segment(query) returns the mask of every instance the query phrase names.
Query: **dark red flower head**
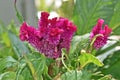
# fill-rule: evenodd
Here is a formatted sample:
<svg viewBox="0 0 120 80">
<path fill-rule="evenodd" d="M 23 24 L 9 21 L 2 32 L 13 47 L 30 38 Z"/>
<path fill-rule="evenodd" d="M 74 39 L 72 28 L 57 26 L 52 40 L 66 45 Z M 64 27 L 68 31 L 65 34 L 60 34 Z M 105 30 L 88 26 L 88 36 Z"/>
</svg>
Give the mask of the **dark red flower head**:
<svg viewBox="0 0 120 80">
<path fill-rule="evenodd" d="M 65 18 L 60 18 L 62 17 L 58 18 L 57 17 L 50 19 L 48 19 L 49 15 L 50 14 L 46 12 L 42 12 L 41 15 L 41 17 L 38 23 L 38 28 L 36 29 L 32 27 L 27 25 L 26 22 L 23 23 L 20 28 L 20 39 L 23 41 L 27 41 L 41 53 L 50 58 L 57 58 L 61 56 L 61 49 L 66 47 L 67 51 L 69 51 L 70 45 L 71 40 L 73 35 L 77 28 L 76 27 L 72 22 Z"/>
<path fill-rule="evenodd" d="M 98 36 L 94 42 L 93 45 L 94 48 L 98 49 L 102 47 L 107 43 L 108 37 L 112 31 L 112 29 L 107 26 L 109 25 L 105 25 L 104 28 L 102 28 L 104 21 L 103 19 L 98 19 L 98 23 L 97 21 L 96 27 L 95 25 L 94 28 L 93 28 L 91 33 L 90 36 L 90 40 L 92 41 L 95 36 L 99 34 L 103 35 L 102 36 Z"/>
</svg>

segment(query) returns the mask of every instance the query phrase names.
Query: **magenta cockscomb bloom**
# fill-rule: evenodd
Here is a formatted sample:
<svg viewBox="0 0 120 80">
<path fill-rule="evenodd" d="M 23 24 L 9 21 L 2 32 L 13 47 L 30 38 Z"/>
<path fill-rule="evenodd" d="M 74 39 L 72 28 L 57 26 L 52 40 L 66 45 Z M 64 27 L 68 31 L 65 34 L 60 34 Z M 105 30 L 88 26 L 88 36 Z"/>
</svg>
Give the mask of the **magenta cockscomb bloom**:
<svg viewBox="0 0 120 80">
<path fill-rule="evenodd" d="M 109 25 L 105 25 L 104 28 L 102 27 L 104 23 L 104 20 L 102 19 L 98 19 L 98 22 L 97 23 L 92 30 L 92 31 L 90 35 L 90 40 L 92 41 L 95 36 L 99 34 L 102 36 L 98 36 L 94 42 L 93 45 L 94 48 L 98 49 L 102 47 L 107 43 L 108 37 L 112 31 L 112 29 L 107 26 Z"/>
<path fill-rule="evenodd" d="M 67 51 L 69 51 L 70 45 L 71 40 L 73 35 L 77 28 L 76 27 L 72 22 L 65 18 L 60 18 L 62 17 L 58 18 L 56 17 L 51 19 L 47 18 L 49 17 L 49 13 L 45 12 L 42 12 L 41 15 L 41 17 L 39 21 L 38 22 L 38 28 L 34 29 L 36 28 L 30 26 L 25 22 L 21 25 L 20 30 L 20 39 L 23 41 L 27 41 L 35 48 L 41 53 L 50 58 L 57 58 L 61 56 L 61 49 L 66 47 Z"/>
</svg>

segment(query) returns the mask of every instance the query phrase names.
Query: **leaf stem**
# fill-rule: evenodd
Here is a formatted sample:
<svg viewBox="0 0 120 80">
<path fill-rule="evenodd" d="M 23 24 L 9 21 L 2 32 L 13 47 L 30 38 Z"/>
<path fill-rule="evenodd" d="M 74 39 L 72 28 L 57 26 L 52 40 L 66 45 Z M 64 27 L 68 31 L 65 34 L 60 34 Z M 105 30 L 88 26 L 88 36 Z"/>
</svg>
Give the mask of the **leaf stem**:
<svg viewBox="0 0 120 80">
<path fill-rule="evenodd" d="M 64 61 L 65 52 L 62 50 L 62 63 L 67 70 L 70 71 L 70 70 L 67 66 Z"/>
<path fill-rule="evenodd" d="M 95 41 L 97 38 L 97 37 L 101 37 L 99 36 L 103 37 L 103 35 L 102 34 L 98 34 L 94 36 L 90 44 L 90 51 L 92 51 L 93 45 Z"/>
<path fill-rule="evenodd" d="M 16 15 L 20 23 L 22 23 L 24 20 L 22 16 L 19 12 L 16 5 L 17 0 L 14 1 L 14 6 L 16 13 Z"/>
</svg>

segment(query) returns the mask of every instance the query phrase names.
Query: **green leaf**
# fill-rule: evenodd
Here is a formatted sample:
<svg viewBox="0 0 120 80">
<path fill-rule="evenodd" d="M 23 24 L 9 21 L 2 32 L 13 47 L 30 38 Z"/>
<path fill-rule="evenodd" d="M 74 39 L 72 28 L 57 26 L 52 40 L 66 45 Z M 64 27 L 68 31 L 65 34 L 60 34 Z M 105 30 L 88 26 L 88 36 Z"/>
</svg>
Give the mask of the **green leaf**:
<svg viewBox="0 0 120 80">
<path fill-rule="evenodd" d="M 80 51 L 83 50 L 88 50 L 89 46 L 89 33 L 88 33 L 86 34 L 85 34 L 81 36 L 78 35 L 74 36 L 71 42 L 70 50 L 68 56 L 71 60 L 69 61 L 73 61 L 72 62 L 74 66 L 74 61 L 77 59 L 80 54 Z"/>
<path fill-rule="evenodd" d="M 104 61 L 105 66 L 101 69 L 104 74 L 111 74 L 114 78 L 119 79 L 120 79 L 120 73 L 119 69 L 120 63 L 120 50 L 117 51 L 107 57 Z"/>
<path fill-rule="evenodd" d="M 15 59 L 10 56 L 9 56 L 5 58 L 0 58 L 0 73 L 4 72 L 4 70 L 10 68 L 10 67 L 14 67 L 15 69 L 15 65 L 17 62 Z"/>
<path fill-rule="evenodd" d="M 21 55 L 29 53 L 29 50 L 24 43 L 20 41 L 20 40 L 16 35 L 11 32 L 9 32 L 9 37 L 13 48 L 15 52 L 18 57 L 23 56 Z"/>
<path fill-rule="evenodd" d="M 23 76 L 24 80 L 33 80 L 31 73 L 28 67 L 26 67 L 22 70 L 21 75 Z M 19 77 L 19 76 L 20 75 L 16 76 Z"/>
<path fill-rule="evenodd" d="M 5 46 L 7 45 L 2 44 L 2 47 L 0 47 L 0 57 L 4 58 L 5 57 L 10 56 L 14 56 L 15 58 L 14 53 L 12 49 L 10 45 L 10 47 Z M 1 45 L 1 44 L 0 43 L 0 45 Z"/>
<path fill-rule="evenodd" d="M 17 71 L 18 75 L 17 73 L 17 78 L 21 73 L 22 75 L 23 76 L 25 80 L 33 80 L 33 78 L 36 80 L 42 80 L 42 73 L 43 75 L 46 71 L 46 67 L 47 67 L 46 63 L 46 59 L 45 56 L 44 56 L 41 54 L 37 52 L 35 52 L 33 53 L 24 55 L 24 57 L 20 62 L 19 67 Z"/>
<path fill-rule="evenodd" d="M 84 34 L 90 32 L 90 31 L 94 26 L 99 18 L 101 18 L 105 19 L 105 23 L 106 23 L 108 24 L 112 17 L 114 13 L 116 4 L 120 4 L 119 3 L 118 1 L 120 0 L 76 0 L 74 11 L 73 19 L 78 28 L 77 33 L 78 34 Z M 120 11 L 119 12 L 120 14 Z"/>
<path fill-rule="evenodd" d="M 0 80 L 15 80 L 16 74 L 15 72 L 6 72 L 0 75 Z M 18 80 L 24 80 L 22 76 L 21 77 L 20 75 Z"/>
<path fill-rule="evenodd" d="M 76 80 L 80 80 L 82 75 L 82 72 L 80 71 L 76 72 L 78 71 L 70 71 L 72 72 L 67 72 L 61 76 L 61 80 Z M 76 74 L 77 74 L 77 75 L 76 76 Z M 76 78 L 77 76 L 77 79 Z"/>
<path fill-rule="evenodd" d="M 120 42 L 118 41 L 113 41 L 115 40 L 111 41 L 108 41 L 110 42 L 103 47 L 103 48 L 97 51 L 96 55 L 101 55 L 107 53 L 107 52 L 112 53 L 117 50 L 113 48 L 117 47 L 116 46 L 120 45 Z M 111 50 L 112 50 L 112 51 L 111 52 Z"/>
<path fill-rule="evenodd" d="M 120 36 L 120 33 L 118 32 L 120 29 L 120 18 L 119 20 L 120 16 L 120 8 L 119 10 L 120 5 L 120 1 L 115 5 L 114 12 L 114 13 L 109 23 L 109 25 L 113 30 L 113 34 L 119 34 Z"/>
<path fill-rule="evenodd" d="M 107 75 L 103 77 L 97 80 L 112 80 L 112 76 L 111 75 Z"/>
<path fill-rule="evenodd" d="M 15 80 L 18 80 L 20 75 L 21 75 L 22 71 L 26 68 L 26 63 L 20 63 L 19 62 L 18 67 L 16 71 L 16 76 Z M 27 75 L 24 79 L 26 80 Z M 26 72 L 28 76 L 28 74 L 30 73 Z M 30 75 L 29 76 L 30 78 Z M 24 76 L 23 75 L 23 77 L 24 77 Z M 30 80 L 30 79 L 29 78 L 29 80 Z"/>
<path fill-rule="evenodd" d="M 87 46 L 89 45 L 87 44 L 89 41 L 89 34 L 85 34 L 81 36 L 79 36 L 77 35 L 73 37 L 71 44 L 70 51 L 71 55 L 73 52 L 73 54 L 78 51 L 79 53 L 81 48 L 82 49 L 86 47 Z"/>
<path fill-rule="evenodd" d="M 99 61 L 96 57 L 89 53 L 82 53 L 79 57 L 78 61 L 80 62 L 81 66 L 81 68 L 85 67 L 87 64 L 92 63 L 93 63 L 99 66 L 103 66 L 103 63 Z"/>
<path fill-rule="evenodd" d="M 7 31 L 6 33 L 5 31 L 2 35 L 2 39 L 8 48 L 9 46 L 10 48 L 10 41 L 8 35 Z"/>
<path fill-rule="evenodd" d="M 33 52 L 35 53 L 29 54 L 28 53 L 27 57 L 29 60 L 33 65 L 35 69 L 35 73 L 40 75 L 44 72 L 46 64 L 46 60 L 45 56 L 37 52 Z"/>
<path fill-rule="evenodd" d="M 85 70 L 79 71 L 71 70 L 73 71 L 67 72 L 61 75 L 61 77 L 56 80 L 90 80 L 91 76 L 91 74 Z"/>
</svg>

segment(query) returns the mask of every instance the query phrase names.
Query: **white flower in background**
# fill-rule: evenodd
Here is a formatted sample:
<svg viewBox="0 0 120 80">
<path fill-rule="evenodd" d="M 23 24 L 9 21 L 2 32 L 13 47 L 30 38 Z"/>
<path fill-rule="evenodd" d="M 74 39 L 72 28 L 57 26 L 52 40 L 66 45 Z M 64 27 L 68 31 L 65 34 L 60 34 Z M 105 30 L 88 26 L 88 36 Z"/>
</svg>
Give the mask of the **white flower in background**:
<svg viewBox="0 0 120 80">
<path fill-rule="evenodd" d="M 56 17 L 60 17 L 59 16 L 55 11 L 51 11 L 50 14 L 49 19 Z M 43 11 L 39 11 L 37 14 L 37 17 L 40 18 L 41 16 L 41 12 Z"/>
</svg>

